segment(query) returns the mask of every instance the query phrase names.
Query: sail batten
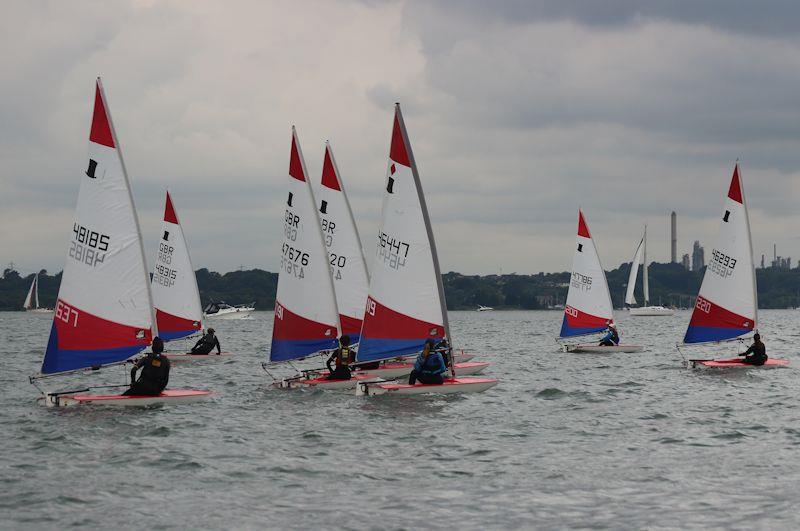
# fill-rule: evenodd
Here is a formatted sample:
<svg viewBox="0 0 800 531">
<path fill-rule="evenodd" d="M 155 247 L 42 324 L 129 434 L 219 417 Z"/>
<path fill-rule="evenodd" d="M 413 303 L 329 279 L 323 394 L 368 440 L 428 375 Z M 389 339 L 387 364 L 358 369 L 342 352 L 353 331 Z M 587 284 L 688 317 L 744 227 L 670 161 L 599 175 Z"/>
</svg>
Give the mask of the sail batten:
<svg viewBox="0 0 800 531">
<path fill-rule="evenodd" d="M 369 290 L 357 357 L 358 361 L 372 361 L 391 358 L 420 351 L 427 339 L 438 340 L 450 336 L 444 294 L 435 242 L 419 174 L 400 108 L 398 103 L 395 110 L 383 197 L 382 213 L 375 256 L 371 270 Z"/>
<path fill-rule="evenodd" d="M 605 329 L 607 321 L 613 320 L 613 309 L 605 274 L 600 261 L 598 253 L 582 211 L 579 210 L 578 231 L 570 281 L 560 337 L 571 337 L 599 332 Z"/>
<path fill-rule="evenodd" d="M 757 329 L 757 302 L 756 285 L 749 220 L 740 170 L 737 162 L 734 169 L 723 211 L 718 232 L 683 343 L 696 343 L 727 340 L 741 336 Z"/>
<path fill-rule="evenodd" d="M 287 361 L 306 357 L 323 350 L 335 348 L 341 327 L 330 267 L 330 260 L 321 230 L 321 220 L 296 133 L 293 126 L 288 179 L 288 193 L 284 204 L 283 239 L 274 318 L 273 334 L 269 358 L 270 362 Z"/>
<path fill-rule="evenodd" d="M 41 370 L 45 375 L 122 361 L 136 354 L 149 345 L 155 332 L 154 313 L 140 230 L 129 182 L 101 83 L 98 77 L 95 93 L 95 102 L 90 136 L 86 170 L 82 172 L 77 205 L 52 327 Z"/>
</svg>

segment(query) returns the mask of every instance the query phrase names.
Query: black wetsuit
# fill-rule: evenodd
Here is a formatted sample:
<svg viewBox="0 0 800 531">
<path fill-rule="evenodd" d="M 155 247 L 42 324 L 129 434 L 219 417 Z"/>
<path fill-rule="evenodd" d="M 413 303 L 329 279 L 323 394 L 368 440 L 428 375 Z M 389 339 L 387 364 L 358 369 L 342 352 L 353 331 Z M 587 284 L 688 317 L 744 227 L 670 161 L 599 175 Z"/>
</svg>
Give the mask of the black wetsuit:
<svg viewBox="0 0 800 531">
<path fill-rule="evenodd" d="M 131 379 L 132 383 L 129 389 L 122 394 L 128 396 L 136 396 L 140 395 L 147 396 L 158 396 L 166 387 L 169 379 L 170 363 L 168 358 L 160 354 L 155 354 L 151 352 L 136 362 L 131 370 Z M 136 379 L 136 372 L 141 367 L 142 370 L 137 381 Z"/>
<path fill-rule="evenodd" d="M 748 350 L 743 353 L 744 358 L 743 363 L 751 364 L 755 366 L 761 366 L 765 364 L 768 358 L 764 344 L 762 341 L 758 340 L 751 345 Z"/>
<path fill-rule="evenodd" d="M 201 337 L 191 350 L 191 354 L 205 355 L 209 354 L 216 346 L 217 354 L 221 354 L 221 347 L 218 338 L 214 335 L 208 333 Z"/>
<path fill-rule="evenodd" d="M 351 352 L 347 347 L 344 353 L 341 348 L 335 350 L 325 363 L 329 371 L 328 380 L 349 380 L 352 376 L 348 363 L 350 362 Z M 336 364 L 335 368 L 331 365 L 334 361 Z"/>
</svg>

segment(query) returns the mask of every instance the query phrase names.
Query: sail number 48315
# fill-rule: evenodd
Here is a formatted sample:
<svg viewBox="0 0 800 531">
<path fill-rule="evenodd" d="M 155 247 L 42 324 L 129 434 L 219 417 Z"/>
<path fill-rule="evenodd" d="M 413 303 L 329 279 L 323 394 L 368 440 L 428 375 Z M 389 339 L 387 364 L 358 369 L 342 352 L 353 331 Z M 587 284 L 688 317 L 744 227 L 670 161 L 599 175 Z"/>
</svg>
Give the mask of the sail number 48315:
<svg viewBox="0 0 800 531">
<path fill-rule="evenodd" d="M 78 323 L 79 312 L 74 308 L 66 304 L 59 300 L 57 303 L 55 310 L 55 318 L 69 324 L 71 323 L 73 327 L 77 327 Z"/>
</svg>

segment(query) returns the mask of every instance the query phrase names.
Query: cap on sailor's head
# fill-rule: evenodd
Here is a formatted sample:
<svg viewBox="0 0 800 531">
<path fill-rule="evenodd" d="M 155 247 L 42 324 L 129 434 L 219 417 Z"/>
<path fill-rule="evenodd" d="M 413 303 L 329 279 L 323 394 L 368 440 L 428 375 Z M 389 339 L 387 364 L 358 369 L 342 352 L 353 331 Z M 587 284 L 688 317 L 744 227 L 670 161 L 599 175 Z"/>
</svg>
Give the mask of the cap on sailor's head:
<svg viewBox="0 0 800 531">
<path fill-rule="evenodd" d="M 216 331 L 212 328 L 208 328 L 207 333 L 209 333 L 214 334 L 215 332 Z"/>
</svg>

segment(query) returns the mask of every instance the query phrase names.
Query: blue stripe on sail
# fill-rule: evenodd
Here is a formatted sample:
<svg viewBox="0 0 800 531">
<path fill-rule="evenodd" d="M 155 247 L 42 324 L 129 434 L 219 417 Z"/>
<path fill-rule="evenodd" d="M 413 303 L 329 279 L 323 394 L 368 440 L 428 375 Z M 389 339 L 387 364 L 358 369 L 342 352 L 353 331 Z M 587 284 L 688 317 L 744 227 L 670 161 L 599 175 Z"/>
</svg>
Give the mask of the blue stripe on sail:
<svg viewBox="0 0 800 531">
<path fill-rule="evenodd" d="M 721 341 L 735 338 L 752 331 L 751 329 L 741 328 L 701 327 L 703 326 L 689 326 L 684 337 L 684 343 L 695 343 Z"/>
<path fill-rule="evenodd" d="M 360 334 L 348 334 L 348 335 L 350 339 L 350 345 L 352 346 L 360 342 Z"/>
<path fill-rule="evenodd" d="M 199 332 L 199 330 L 193 329 L 182 331 L 159 331 L 159 337 L 165 341 L 169 341 L 186 337 L 195 334 Z"/>
<path fill-rule="evenodd" d="M 320 339 L 307 340 L 272 340 L 271 349 L 269 357 L 269 361 L 273 362 L 282 361 L 287 361 L 302 358 L 310 355 L 321 350 L 334 349 L 338 347 L 338 341 L 336 338 L 330 339 Z"/>
<path fill-rule="evenodd" d="M 41 370 L 42 374 L 49 374 L 91 367 L 125 360 L 137 354 L 147 347 L 139 345 L 109 349 L 89 350 L 76 350 L 58 349 L 58 336 L 56 327 L 53 323 Z"/>
<path fill-rule="evenodd" d="M 562 322 L 562 326 L 560 334 L 560 337 L 568 337 L 577 336 L 600 332 L 604 331 L 607 327 L 570 327 L 568 323 L 566 315 L 565 315 Z"/>
<path fill-rule="evenodd" d="M 427 338 L 411 339 L 392 339 L 362 338 L 357 351 L 356 360 L 360 362 L 379 360 L 416 353 L 421 351 Z"/>
</svg>

